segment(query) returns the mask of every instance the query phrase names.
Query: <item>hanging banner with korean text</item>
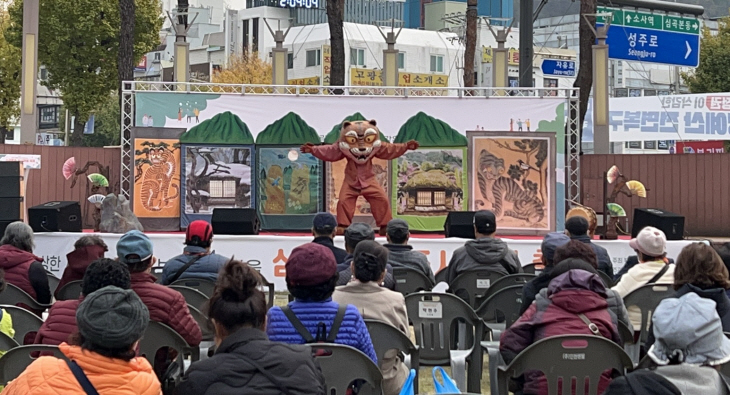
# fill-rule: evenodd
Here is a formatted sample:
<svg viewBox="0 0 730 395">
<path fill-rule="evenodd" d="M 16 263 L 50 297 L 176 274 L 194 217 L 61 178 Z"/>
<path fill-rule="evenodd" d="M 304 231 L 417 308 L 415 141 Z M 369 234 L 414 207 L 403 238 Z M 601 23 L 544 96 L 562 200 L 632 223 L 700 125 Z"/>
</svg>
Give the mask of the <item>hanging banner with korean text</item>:
<svg viewBox="0 0 730 395">
<path fill-rule="evenodd" d="M 399 81 L 398 86 L 405 87 L 435 87 L 444 88 L 448 87 L 448 75 L 438 74 L 425 74 L 419 73 L 399 72 Z M 382 70 L 378 70 L 355 68 L 351 68 L 351 86 L 383 86 L 382 74 Z"/>
</svg>

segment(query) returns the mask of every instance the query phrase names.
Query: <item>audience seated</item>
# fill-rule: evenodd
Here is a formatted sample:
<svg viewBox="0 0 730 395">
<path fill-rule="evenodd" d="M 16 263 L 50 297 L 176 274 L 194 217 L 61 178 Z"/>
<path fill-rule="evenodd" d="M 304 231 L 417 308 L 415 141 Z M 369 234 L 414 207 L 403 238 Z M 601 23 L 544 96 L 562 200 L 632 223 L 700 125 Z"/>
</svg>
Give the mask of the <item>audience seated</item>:
<svg viewBox="0 0 730 395">
<path fill-rule="evenodd" d="M 355 279 L 346 285 L 337 287 L 333 295 L 333 300 L 339 304 L 352 305 L 358 308 L 363 318 L 379 320 L 397 328 L 410 337 L 410 332 L 404 296 L 400 293 L 379 286 L 386 274 L 385 268 L 388 261 L 388 250 L 376 242 L 367 240 L 359 243 L 355 249 L 354 258 L 351 264 Z M 383 375 L 383 394 L 388 395 L 398 395 L 410 371 L 398 356 L 398 350 L 393 349 L 387 352 L 381 364 Z M 393 221 L 388 224 L 389 229 Z"/>
<path fill-rule="evenodd" d="M 228 261 L 220 274 L 213 294 L 209 303 L 208 313 L 215 330 L 216 353 L 211 358 L 193 363 L 176 389 L 177 395 L 220 395 L 249 393 L 262 395 L 297 394 L 325 395 L 324 377 L 312 356 L 311 350 L 305 347 L 269 341 L 265 332 L 267 303 L 264 294 L 258 288 L 261 284 L 261 275 L 241 261 Z"/>
<path fill-rule="evenodd" d="M 36 344 L 58 345 L 64 342 L 68 342 L 71 335 L 77 331 L 76 312 L 84 297 L 104 287 L 113 286 L 123 289 L 130 289 L 130 275 L 127 266 L 117 261 L 106 258 L 100 258 L 91 263 L 88 267 L 82 281 L 82 294 L 79 298 L 74 300 L 56 301 L 50 309 L 47 318 L 36 335 L 34 342 Z"/>
<path fill-rule="evenodd" d="M 567 219 L 565 222 L 565 231 L 573 240 L 577 240 L 592 247 L 597 257 L 598 269 L 606 274 L 611 278 L 614 278 L 613 264 L 609 255 L 606 249 L 592 242 L 591 238 L 588 234 L 589 226 L 587 219 L 583 217 L 576 216 Z"/>
<path fill-rule="evenodd" d="M 558 232 L 554 232 L 546 235 L 543 240 L 541 246 L 541 261 L 544 266 L 543 271 L 535 278 L 526 283 L 523 287 L 522 299 L 522 303 L 519 314 L 523 314 L 534 300 L 536 295 L 541 289 L 546 288 L 552 278 L 550 275 L 554 266 L 554 255 L 557 248 L 569 242 L 570 238 L 563 233 Z"/>
<path fill-rule="evenodd" d="M 618 282 L 624 274 L 634 266 L 639 263 L 637 255 L 630 255 L 626 260 L 624 265 L 619 272 L 615 274 L 613 278 L 614 282 Z M 674 260 L 671 258 L 665 256 L 664 259 L 665 263 L 674 264 Z M 730 255 L 727 257 L 729 258 L 728 262 L 730 262 Z M 639 251 L 634 251 L 637 253 Z"/>
<path fill-rule="evenodd" d="M 99 290 L 89 295 L 81 302 L 76 313 L 78 332 L 71 344 L 63 343 L 59 346 L 61 351 L 71 362 L 51 356 L 44 356 L 37 359 L 16 379 L 10 382 L 2 393 L 6 395 L 87 395 L 72 371 L 71 366 L 78 366 L 99 395 L 126 394 L 161 395 L 161 386 L 148 361 L 141 357 L 136 357 L 135 349 L 149 322 L 149 312 L 138 296 L 134 292 L 111 286 Z"/>
<path fill-rule="evenodd" d="M 100 258 L 103 258 L 108 249 L 106 244 L 101 237 L 94 235 L 87 235 L 79 238 L 74 245 L 74 250 L 66 255 L 67 259 L 67 265 L 63 273 L 55 292 L 54 296 L 57 297 L 60 289 L 69 282 L 82 280 L 87 269 L 92 262 Z"/>
<path fill-rule="evenodd" d="M 692 291 L 678 298 L 669 298 L 661 301 L 653 314 L 653 333 L 656 340 L 647 355 L 650 359 L 651 370 L 641 369 L 613 381 L 604 395 L 685 394 L 689 395 L 700 394 L 726 395 L 730 393 L 727 382 L 718 371 L 720 365 L 730 362 L 730 341 L 723 333 L 721 320 L 717 313 L 714 301 L 699 296 Z"/>
<path fill-rule="evenodd" d="M 51 300 L 51 294 L 46 271 L 42 264 L 43 258 L 33 255 L 34 242 L 32 229 L 25 223 L 18 221 L 8 225 L 0 242 L 0 268 L 5 271 L 5 278 L 7 282 L 16 286 L 27 293 L 41 304 L 49 304 Z M 33 310 L 34 313 L 40 316 L 42 311 Z"/>
<path fill-rule="evenodd" d="M 312 242 L 323 245 L 332 251 L 338 265 L 344 263 L 344 262 L 348 255 L 347 251 L 334 245 L 334 239 L 337 229 L 337 222 L 335 216 L 330 213 L 324 212 L 315 215 L 313 220 L 312 233 L 314 237 Z"/>
<path fill-rule="evenodd" d="M 510 249 L 508 245 L 500 239 L 494 237 L 497 227 L 496 218 L 493 212 L 486 210 L 476 211 L 474 218 L 474 228 L 476 240 L 468 240 L 465 245 L 455 250 L 447 268 L 447 283 L 452 284 L 459 274 L 472 269 L 487 269 L 505 275 L 523 272 L 516 252 Z"/>
<path fill-rule="evenodd" d="M 435 284 L 435 278 L 426 255 L 419 251 L 414 251 L 412 246 L 408 245 L 410 235 L 408 223 L 401 219 L 394 219 L 388 222 L 386 229 L 386 238 L 388 243 L 383 246 L 390 251 L 389 262 L 392 267 L 403 267 L 413 269 L 420 271 Z"/>
<path fill-rule="evenodd" d="M 182 255 L 174 257 L 165 263 L 160 281 L 162 285 L 167 285 L 179 279 L 194 278 L 199 279 L 203 279 L 215 282 L 219 272 L 229 259 L 212 251 L 211 246 L 213 235 L 213 231 L 212 227 L 208 222 L 201 220 L 197 220 L 190 223 L 186 230 L 185 242 L 186 246 Z"/>
<path fill-rule="evenodd" d="M 362 223 L 353 223 L 346 229 L 344 234 L 346 250 L 348 254 L 343 263 L 337 264 L 337 270 L 339 274 L 338 280 L 336 285 L 340 286 L 349 283 L 352 279 L 351 262 L 353 258 L 353 254 L 356 247 L 361 241 L 368 240 L 375 240 L 375 234 L 373 230 L 369 225 Z M 393 290 L 395 289 L 395 281 L 392 274 L 392 269 L 391 265 L 387 265 L 387 273 L 382 285 L 387 288 Z"/>
<path fill-rule="evenodd" d="M 326 341 L 329 336 L 334 337 L 334 343 L 343 344 L 357 348 L 377 363 L 377 360 L 367 328 L 357 308 L 348 304 L 344 309 L 340 309 L 340 305 L 331 299 L 338 278 L 337 267 L 334 256 L 327 247 L 313 243 L 308 243 L 293 249 L 285 265 L 287 288 L 295 299 L 284 308 L 275 305 L 267 313 L 267 333 L 270 340 L 294 344 L 303 344 L 307 342 L 292 320 L 297 323 L 301 322 L 305 336 L 311 338 L 310 342 Z M 337 333 L 330 333 L 340 310 L 344 310 L 344 315 L 341 319 L 341 324 Z"/>
<path fill-rule="evenodd" d="M 620 344 L 621 342 L 617 329 L 616 318 L 610 313 L 606 299 L 607 295 L 606 288 L 598 275 L 585 270 L 575 269 L 558 275 L 549 284 L 545 295 L 539 294 L 536 300 L 517 321 L 503 332 L 500 341 L 500 351 L 506 363 L 510 363 L 520 352 L 535 342 L 551 336 L 571 334 L 579 334 L 603 336 Z M 524 375 L 523 395 L 548 395 L 547 383 L 542 372 L 532 371 Z M 602 377 L 599 384 L 599 394 L 607 387 L 611 375 L 607 372 Z M 596 326 L 595 332 L 590 328 Z"/>
<path fill-rule="evenodd" d="M 638 251 L 638 258 L 640 263 L 635 266 L 628 271 L 613 288 L 623 298 L 636 289 L 644 285 L 652 283 L 673 283 L 675 266 L 669 264 L 664 260 L 666 253 L 666 236 L 662 231 L 653 227 L 646 227 L 639 232 L 636 238 L 631 240 L 629 244 L 634 250 Z M 641 314 L 640 309 L 636 306 L 630 306 L 628 310 L 630 319 L 635 330 L 641 330 Z"/>
</svg>

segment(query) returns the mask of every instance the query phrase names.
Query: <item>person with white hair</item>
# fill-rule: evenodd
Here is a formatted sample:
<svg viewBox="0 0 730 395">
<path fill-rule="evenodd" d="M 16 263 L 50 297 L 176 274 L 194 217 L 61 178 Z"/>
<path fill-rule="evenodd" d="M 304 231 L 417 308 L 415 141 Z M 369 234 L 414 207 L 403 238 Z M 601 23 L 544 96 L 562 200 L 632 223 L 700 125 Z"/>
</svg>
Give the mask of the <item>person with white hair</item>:
<svg viewBox="0 0 730 395">
<path fill-rule="evenodd" d="M 41 304 L 49 304 L 51 300 L 51 293 L 46 272 L 42 263 L 44 259 L 33 254 L 34 244 L 33 231 L 29 226 L 19 220 L 8 225 L 0 242 L 0 266 L 5 272 L 5 278 L 7 282 L 20 288 Z M 40 316 L 41 312 L 33 311 Z"/>
</svg>

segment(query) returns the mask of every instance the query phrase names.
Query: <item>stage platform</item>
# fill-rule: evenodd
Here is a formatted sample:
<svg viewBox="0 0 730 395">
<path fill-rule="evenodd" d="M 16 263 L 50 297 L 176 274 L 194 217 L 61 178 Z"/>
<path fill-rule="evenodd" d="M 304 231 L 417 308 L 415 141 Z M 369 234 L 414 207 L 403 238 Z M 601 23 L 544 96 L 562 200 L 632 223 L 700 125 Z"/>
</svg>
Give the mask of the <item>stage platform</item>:
<svg viewBox="0 0 730 395">
<path fill-rule="evenodd" d="M 269 281 L 274 282 L 277 289 L 282 289 L 286 287 L 284 280 L 285 273 L 284 266 L 291 250 L 297 246 L 312 241 L 312 235 L 272 234 L 262 234 L 251 236 L 215 235 L 212 247 L 217 253 L 243 260 L 249 260 Z M 66 265 L 66 254 L 74 250 L 73 244 L 83 234 L 75 233 L 56 232 L 56 233 L 35 233 L 35 254 L 44 258 L 47 269 L 60 277 Z M 428 257 L 433 271 L 436 272 L 446 266 L 451 258 L 453 251 L 462 246 L 466 240 L 457 238 L 446 238 L 437 234 L 420 234 L 413 237 L 410 242 L 414 249 L 424 252 Z M 185 233 L 157 233 L 151 232 L 148 234 L 154 245 L 154 253 L 162 265 L 171 258 L 182 253 Z M 541 257 L 540 246 L 542 238 L 538 237 L 505 236 L 501 238 L 518 253 L 523 265 L 540 261 Z M 595 240 L 595 243 L 606 248 L 612 258 L 615 270 L 619 270 L 624 264 L 627 257 L 635 254 L 629 246 L 628 238 L 613 241 Z M 116 257 L 116 244 L 121 234 L 98 233 L 110 247 L 106 257 Z M 682 248 L 692 241 L 669 241 L 667 247 L 669 256 L 676 257 Z M 344 239 L 339 235 L 335 240 L 336 245 L 344 248 Z M 377 242 L 386 243 L 385 237 L 378 237 Z"/>
</svg>

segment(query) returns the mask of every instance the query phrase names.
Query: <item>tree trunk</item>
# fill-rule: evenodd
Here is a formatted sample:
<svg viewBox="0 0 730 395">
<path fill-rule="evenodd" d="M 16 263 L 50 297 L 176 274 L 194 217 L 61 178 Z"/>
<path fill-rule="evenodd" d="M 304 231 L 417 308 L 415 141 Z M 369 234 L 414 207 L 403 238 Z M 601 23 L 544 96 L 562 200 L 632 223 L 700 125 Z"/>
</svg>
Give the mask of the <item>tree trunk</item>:
<svg viewBox="0 0 730 395">
<path fill-rule="evenodd" d="M 75 118 L 74 119 L 73 126 L 74 128 L 69 140 L 69 144 L 72 146 L 82 146 L 83 133 L 85 125 L 85 122 L 81 121 L 79 112 L 75 110 L 74 114 Z"/>
<path fill-rule="evenodd" d="M 477 10 L 478 0 L 467 0 L 466 23 L 465 45 L 464 60 L 464 64 L 463 87 L 475 87 L 474 72 L 477 32 Z"/>
<path fill-rule="evenodd" d="M 345 86 L 345 60 L 344 37 L 343 27 L 344 11 L 344 0 L 326 0 L 326 10 L 328 21 L 330 35 L 331 55 L 331 63 L 330 86 Z M 335 93 L 342 94 L 341 90 L 335 90 Z"/>
<path fill-rule="evenodd" d="M 127 113 L 131 113 L 131 108 L 124 108 L 122 98 L 123 81 L 131 81 L 134 77 L 133 71 L 135 66 L 134 51 L 135 7 L 135 0 L 119 0 L 119 6 L 121 26 L 120 27 L 120 42 L 118 56 L 118 76 L 119 80 L 118 89 L 120 108 Z"/>
<path fill-rule="evenodd" d="M 593 83 L 593 70 L 592 47 L 594 45 L 596 38 L 592 28 L 595 26 L 596 20 L 595 16 L 582 17 L 585 15 L 595 15 L 597 8 L 596 0 L 581 0 L 580 11 L 581 16 L 579 26 L 580 47 L 579 64 L 578 74 L 574 83 L 574 87 L 580 87 L 579 107 L 579 111 L 577 115 L 579 116 L 578 128 L 579 132 L 579 146 L 582 139 L 583 124 Z M 571 111 L 571 117 L 576 117 L 575 111 Z M 580 151 L 582 154 L 582 147 Z"/>
</svg>

